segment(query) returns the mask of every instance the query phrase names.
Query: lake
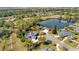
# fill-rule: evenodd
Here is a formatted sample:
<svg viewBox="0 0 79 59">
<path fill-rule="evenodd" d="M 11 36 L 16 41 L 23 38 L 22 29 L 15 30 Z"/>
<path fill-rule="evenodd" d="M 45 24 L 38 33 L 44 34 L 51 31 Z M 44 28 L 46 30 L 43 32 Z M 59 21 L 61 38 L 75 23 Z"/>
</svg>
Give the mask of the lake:
<svg viewBox="0 0 79 59">
<path fill-rule="evenodd" d="M 65 27 L 67 27 L 72 24 L 76 22 L 76 20 L 68 20 L 60 19 L 62 20 L 58 19 L 48 19 L 48 20 L 40 22 L 40 25 L 46 27 L 50 28 L 54 28 L 56 25 L 56 28 L 61 29 Z"/>
</svg>

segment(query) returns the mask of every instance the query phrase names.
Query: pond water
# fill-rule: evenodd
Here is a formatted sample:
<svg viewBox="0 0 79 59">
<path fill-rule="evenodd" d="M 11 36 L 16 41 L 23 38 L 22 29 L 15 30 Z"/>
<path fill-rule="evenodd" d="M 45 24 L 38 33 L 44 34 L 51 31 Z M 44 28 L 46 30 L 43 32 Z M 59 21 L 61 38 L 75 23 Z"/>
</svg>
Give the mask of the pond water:
<svg viewBox="0 0 79 59">
<path fill-rule="evenodd" d="M 58 19 L 48 19 L 48 20 L 40 22 L 40 25 L 46 27 L 50 28 L 54 28 L 56 25 L 56 28 L 61 29 L 70 25 L 76 22 L 76 20 L 68 20 L 60 19 L 62 20 Z"/>
</svg>

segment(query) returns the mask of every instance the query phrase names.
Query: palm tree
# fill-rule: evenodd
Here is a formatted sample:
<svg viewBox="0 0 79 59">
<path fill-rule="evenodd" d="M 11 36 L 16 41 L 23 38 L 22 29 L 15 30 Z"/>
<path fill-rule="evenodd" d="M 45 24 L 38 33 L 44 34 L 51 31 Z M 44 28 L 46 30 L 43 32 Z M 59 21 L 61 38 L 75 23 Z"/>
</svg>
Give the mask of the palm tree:
<svg viewBox="0 0 79 59">
<path fill-rule="evenodd" d="M 57 26 L 55 24 L 55 26 L 52 32 L 54 33 L 52 34 L 57 34 Z"/>
</svg>

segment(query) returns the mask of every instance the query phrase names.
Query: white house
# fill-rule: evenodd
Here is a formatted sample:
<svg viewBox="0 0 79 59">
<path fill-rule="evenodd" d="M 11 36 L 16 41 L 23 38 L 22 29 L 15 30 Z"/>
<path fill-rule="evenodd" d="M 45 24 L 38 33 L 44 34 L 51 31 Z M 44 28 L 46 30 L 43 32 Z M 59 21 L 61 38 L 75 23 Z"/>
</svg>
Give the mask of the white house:
<svg viewBox="0 0 79 59">
<path fill-rule="evenodd" d="M 45 29 L 41 31 L 44 32 L 42 33 L 48 34 L 49 29 L 48 31 L 48 29 Z"/>
</svg>

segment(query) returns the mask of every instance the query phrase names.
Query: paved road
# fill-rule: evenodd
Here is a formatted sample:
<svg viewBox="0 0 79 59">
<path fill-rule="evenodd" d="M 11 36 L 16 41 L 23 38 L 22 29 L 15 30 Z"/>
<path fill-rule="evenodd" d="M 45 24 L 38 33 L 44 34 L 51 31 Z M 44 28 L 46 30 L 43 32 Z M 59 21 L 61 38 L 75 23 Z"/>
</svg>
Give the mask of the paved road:
<svg viewBox="0 0 79 59">
<path fill-rule="evenodd" d="M 68 49 L 70 51 L 78 51 L 79 49 L 74 48 L 70 46 L 62 41 L 61 41 L 54 36 L 56 35 L 52 35 L 48 34 L 47 36 L 46 34 L 46 39 L 50 40 L 49 39 L 51 40 L 52 38 L 52 42 L 56 43 L 54 44 L 59 44 L 59 45 L 64 47 Z"/>
</svg>

